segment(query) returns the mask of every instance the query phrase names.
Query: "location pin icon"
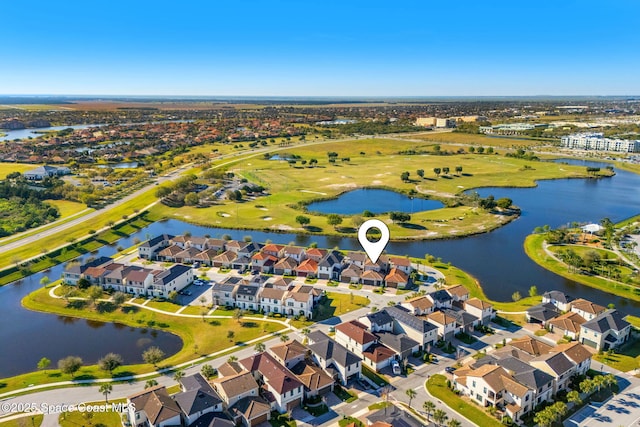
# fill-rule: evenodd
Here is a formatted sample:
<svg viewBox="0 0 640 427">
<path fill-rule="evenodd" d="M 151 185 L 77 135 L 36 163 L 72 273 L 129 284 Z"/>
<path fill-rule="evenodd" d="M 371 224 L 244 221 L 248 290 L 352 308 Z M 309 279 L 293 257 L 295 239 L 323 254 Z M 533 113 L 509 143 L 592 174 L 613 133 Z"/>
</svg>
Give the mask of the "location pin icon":
<svg viewBox="0 0 640 427">
<path fill-rule="evenodd" d="M 363 223 L 358 230 L 358 238 L 361 245 L 372 263 L 376 263 L 387 244 L 390 236 L 388 227 L 381 221 L 374 218 Z M 381 238 L 376 242 L 372 242 L 367 239 L 366 233 L 370 228 L 375 228 L 381 231 Z"/>
</svg>

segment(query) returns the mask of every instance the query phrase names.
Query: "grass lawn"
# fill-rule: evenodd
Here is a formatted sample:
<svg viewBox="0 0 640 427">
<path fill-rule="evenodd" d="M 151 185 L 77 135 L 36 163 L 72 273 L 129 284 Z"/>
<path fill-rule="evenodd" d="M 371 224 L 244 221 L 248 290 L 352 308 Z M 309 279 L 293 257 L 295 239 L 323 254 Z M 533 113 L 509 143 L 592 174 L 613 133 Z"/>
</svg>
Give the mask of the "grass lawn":
<svg viewBox="0 0 640 427">
<path fill-rule="evenodd" d="M 334 388 L 334 394 L 343 401 L 345 402 L 350 403 L 358 399 L 356 395 L 340 386 L 336 384 Z"/>
<path fill-rule="evenodd" d="M 101 424 L 105 426 L 116 426 L 121 425 L 121 414 L 115 411 L 101 412 L 81 412 L 76 411 L 72 412 L 65 412 L 60 414 L 58 422 L 61 427 L 93 426 Z M 99 404 L 105 404 L 103 402 Z"/>
<path fill-rule="evenodd" d="M 4 162 L 0 162 L 0 179 L 5 179 L 7 174 L 14 172 L 18 172 L 22 173 L 29 170 L 34 169 L 40 165 L 33 164 L 11 163 Z"/>
<path fill-rule="evenodd" d="M 406 138 L 420 139 L 434 143 L 444 144 L 448 143 L 473 145 L 474 146 L 514 148 L 524 148 L 549 144 L 550 142 L 533 139 L 522 139 L 506 137 L 491 137 L 481 134 L 472 134 L 457 132 L 428 132 L 419 134 L 409 134 Z"/>
<path fill-rule="evenodd" d="M 99 313 L 94 308 L 70 308 L 63 299 L 53 299 L 48 294 L 49 289 L 41 288 L 26 296 L 22 301 L 23 306 L 33 310 L 108 322 L 116 322 L 135 327 L 152 327 L 176 334 L 183 340 L 183 346 L 181 351 L 163 360 L 159 366 L 163 367 L 178 364 L 192 359 L 194 344 L 198 344 L 198 353 L 203 354 L 210 354 L 227 348 L 282 329 L 282 325 L 269 322 L 245 321 L 241 324 L 232 319 L 208 319 L 204 322 L 199 318 L 183 318 L 147 311 L 130 306 L 123 306 L 123 309 Z M 0 391 L 5 392 L 25 387 L 31 384 L 43 384 L 71 379 L 69 375 L 62 375 L 56 368 L 45 371 L 34 372 L 0 380 Z M 155 371 L 153 366 L 148 364 L 122 366 L 114 371 L 114 378 Z M 77 379 L 109 378 L 108 374 L 101 370 L 95 365 L 83 367 L 74 377 Z M 235 332 L 232 340 L 226 338 L 228 330 Z"/>
<path fill-rule="evenodd" d="M 543 247 L 545 239 L 545 234 L 530 234 L 525 240 L 524 245 L 525 251 L 532 260 L 541 266 L 563 277 L 573 280 L 577 282 L 618 296 L 636 301 L 640 301 L 640 288 L 617 283 L 593 276 L 587 276 L 582 274 L 570 272 L 567 265 L 551 257 L 545 252 Z"/>
<path fill-rule="evenodd" d="M 81 203 L 64 200 L 48 200 L 47 202 L 57 207 L 60 213 L 60 218 L 65 218 L 76 214 L 88 208 L 86 205 Z M 92 211 L 94 209 L 89 209 Z"/>
<path fill-rule="evenodd" d="M 472 420 L 480 427 L 494 427 L 501 424 L 500 422 L 486 413 L 479 407 L 467 402 L 447 387 L 446 382 L 446 377 L 440 374 L 435 374 L 426 383 L 426 387 L 430 394 L 439 399 L 453 410 L 459 413 L 467 418 Z"/>
<path fill-rule="evenodd" d="M 0 427 L 37 427 L 41 426 L 44 416 L 43 414 L 34 414 L 34 415 L 8 421 L 0 422 Z"/>
<path fill-rule="evenodd" d="M 631 339 L 631 341 L 626 344 L 615 353 L 609 356 L 605 353 L 601 355 L 597 354 L 593 356 L 593 359 L 598 362 L 605 364 L 621 371 L 626 372 L 639 368 L 640 368 L 640 341 Z M 594 369 L 599 367 L 595 362 L 592 365 Z"/>
<path fill-rule="evenodd" d="M 210 310 L 210 307 L 195 306 L 189 305 L 180 313 L 183 314 L 198 315 L 202 315 L 203 309 L 207 314 Z M 223 315 L 223 313 L 219 313 L 217 309 L 213 314 L 218 315 Z"/>
<path fill-rule="evenodd" d="M 362 365 L 362 374 L 372 381 L 380 387 L 382 387 L 390 383 L 382 376 L 378 374 L 365 365 Z"/>
<path fill-rule="evenodd" d="M 298 328 L 302 328 L 307 327 L 319 321 L 325 320 L 335 316 L 339 316 L 351 311 L 368 306 L 370 302 L 368 298 L 361 296 L 335 292 L 326 292 L 326 298 L 322 299 L 314 311 L 314 316 L 312 321 L 302 320 L 292 320 L 291 325 Z M 217 309 L 214 313 L 219 313 Z"/>
<path fill-rule="evenodd" d="M 144 306 L 158 309 L 167 312 L 174 313 L 184 306 L 177 304 L 167 301 L 155 301 L 151 300 Z M 201 314 L 199 312 L 195 314 Z"/>
<path fill-rule="evenodd" d="M 354 422 L 356 427 L 364 427 L 364 423 L 356 418 L 351 417 L 349 416 L 347 417 L 343 416 L 343 418 L 338 421 L 338 423 L 339 427 L 345 427 Z"/>
<path fill-rule="evenodd" d="M 383 401 L 381 402 L 375 403 L 368 406 L 368 409 L 371 411 L 376 411 L 382 409 L 383 409 L 386 407 L 392 406 L 392 403 L 391 403 Z"/>
<path fill-rule="evenodd" d="M 190 207 L 170 208 L 163 206 L 154 207 L 154 214 L 209 226 L 266 230 L 285 230 L 310 233 L 354 235 L 356 231 L 348 217 L 338 229 L 327 225 L 326 216 L 303 211 L 301 206 L 315 200 L 335 197 L 343 192 L 362 187 L 383 187 L 406 193 L 412 190 L 424 196 L 446 200 L 466 189 L 488 186 L 534 186 L 537 179 L 544 179 L 587 176 L 584 168 L 545 162 L 531 162 L 499 156 L 479 155 L 438 156 L 428 155 L 399 155 L 401 150 L 427 150 L 430 143 L 379 139 L 333 142 L 319 145 L 295 146 L 279 152 L 280 156 L 297 155 L 306 161 L 317 159 L 318 165 L 312 168 L 299 162 L 293 167 L 286 162 L 266 160 L 259 156 L 234 165 L 233 169 L 236 174 L 267 187 L 271 195 L 242 203 L 226 202 L 207 208 Z M 410 238 L 425 239 L 482 232 L 498 227 L 513 218 L 489 213 L 480 209 L 464 206 L 413 213 L 409 225 L 392 224 L 387 215 L 380 215 L 381 219 L 389 223 L 392 239 L 400 240 Z M 463 174 L 436 178 L 432 171 L 434 167 L 446 167 L 453 169 L 457 166 L 463 166 Z M 311 219 L 310 225 L 303 229 L 295 221 L 295 217 L 303 213 Z M 326 154 L 329 150 L 339 153 L 339 159 L 335 164 L 328 163 Z M 399 175 L 406 170 L 410 172 L 411 182 L 402 182 Z M 425 178 L 420 180 L 415 171 L 419 168 L 425 170 Z M 348 162 L 339 161 L 345 157 L 351 158 Z"/>
</svg>

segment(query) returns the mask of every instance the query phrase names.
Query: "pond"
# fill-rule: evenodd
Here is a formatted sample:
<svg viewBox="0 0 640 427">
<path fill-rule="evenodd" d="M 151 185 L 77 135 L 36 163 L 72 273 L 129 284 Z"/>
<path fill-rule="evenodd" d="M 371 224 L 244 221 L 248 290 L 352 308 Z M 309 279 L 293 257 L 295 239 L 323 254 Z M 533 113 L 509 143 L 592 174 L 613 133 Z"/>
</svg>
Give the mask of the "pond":
<svg viewBox="0 0 640 427">
<path fill-rule="evenodd" d="M 388 190 L 382 189 L 358 189 L 341 194 L 335 199 L 311 203 L 307 207 L 309 211 L 318 212 L 326 214 L 332 213 L 345 215 L 360 214 L 364 211 L 367 210 L 375 214 L 385 213 L 395 211 L 409 213 L 439 209 L 443 207 L 443 203 L 439 201 L 407 196 L 403 194 Z"/>
<path fill-rule="evenodd" d="M 523 210 L 520 218 L 492 232 L 459 239 L 429 241 L 389 242 L 386 253 L 415 256 L 421 259 L 428 253 L 463 269 L 478 279 L 488 297 L 497 300 L 508 301 L 515 290 L 526 296 L 530 285 L 536 285 L 540 293 L 555 289 L 605 305 L 613 302 L 622 312 L 640 316 L 640 303 L 624 299 L 576 283 L 547 271 L 530 260 L 523 250 L 523 240 L 535 227 L 547 224 L 556 227 L 574 221 L 597 222 L 605 216 L 615 222 L 640 213 L 640 176 L 618 169 L 615 177 L 602 179 L 570 179 L 542 181 L 534 188 L 489 188 L 478 190 L 482 196 L 493 194 L 496 198 L 509 197 Z M 21 307 L 20 300 L 31 291 L 40 287 L 39 280 L 45 275 L 53 279 L 61 276 L 63 266 L 57 266 L 50 271 L 32 275 L 21 282 L 0 287 L 0 308 L 5 319 L 12 319 L 0 328 L 0 342 L 12 344 L 0 349 L 0 377 L 34 370 L 38 360 L 43 356 L 55 361 L 70 354 L 79 355 L 89 364 L 110 351 L 122 354 L 128 364 L 139 361 L 141 350 L 137 347 L 139 339 L 153 338 L 153 345 L 160 345 L 169 354 L 181 347 L 177 337 L 162 332 L 155 338 L 136 329 L 106 325 L 96 329 L 91 322 L 83 320 L 70 320 L 53 315 L 31 312 Z M 227 234 L 237 240 L 249 235 L 256 241 L 263 242 L 268 239 L 276 243 L 307 246 L 314 242 L 324 248 L 339 247 L 346 250 L 361 250 L 357 239 L 332 236 L 318 236 L 202 227 L 175 220 L 154 223 L 113 245 L 103 247 L 95 255 L 114 255 L 116 245 L 130 247 L 135 238 L 143 240 L 162 233 L 220 236 Z M 583 165 L 605 167 L 606 164 L 578 162 Z M 358 213 L 367 206 L 358 206 Z"/>
</svg>

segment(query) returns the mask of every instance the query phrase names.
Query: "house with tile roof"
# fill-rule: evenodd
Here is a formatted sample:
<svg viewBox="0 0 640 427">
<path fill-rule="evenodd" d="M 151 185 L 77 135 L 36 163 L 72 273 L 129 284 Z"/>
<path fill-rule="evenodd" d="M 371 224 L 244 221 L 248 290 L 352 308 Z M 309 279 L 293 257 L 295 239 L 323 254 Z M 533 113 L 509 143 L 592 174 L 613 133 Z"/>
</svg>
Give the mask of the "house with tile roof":
<svg viewBox="0 0 640 427">
<path fill-rule="evenodd" d="M 344 322 L 335 327 L 335 340 L 357 355 L 361 356 L 368 347 L 376 343 L 377 339 L 372 333 L 367 330 L 367 326 L 355 320 Z"/>
<path fill-rule="evenodd" d="M 553 376 L 555 380 L 554 394 L 562 390 L 566 391 L 571 379 L 576 373 L 576 365 L 564 354 L 560 352 L 556 352 L 554 353 L 548 353 L 537 357 L 529 361 L 530 365 L 539 369 Z"/>
<path fill-rule="evenodd" d="M 167 234 L 161 234 L 140 244 L 138 247 L 138 256 L 143 259 L 154 259 L 157 252 L 164 248 L 169 246 L 171 239 L 175 236 Z"/>
<path fill-rule="evenodd" d="M 434 305 L 432 301 L 428 298 L 424 295 L 411 298 L 400 303 L 400 305 L 408 310 L 412 314 L 418 316 L 426 315 L 434 311 Z"/>
<path fill-rule="evenodd" d="M 363 285 L 374 286 L 376 287 L 384 285 L 384 275 L 379 272 L 375 270 L 367 270 L 362 273 L 361 278 L 361 282 Z"/>
<path fill-rule="evenodd" d="M 579 315 L 586 321 L 588 321 L 593 319 L 607 310 L 607 308 L 603 306 L 596 304 L 584 299 L 576 299 L 570 303 L 571 311 Z"/>
<path fill-rule="evenodd" d="M 460 330 L 455 318 L 450 315 L 445 313 L 442 311 L 436 311 L 426 316 L 427 321 L 437 327 L 438 331 L 438 335 L 439 339 L 444 340 L 451 340 Z"/>
<path fill-rule="evenodd" d="M 602 313 L 595 318 L 586 322 L 581 325 L 580 338 L 580 343 L 596 349 L 605 351 L 611 348 L 616 348 L 628 341 L 631 331 L 631 324 L 624 319 L 622 314 L 613 308 Z"/>
<path fill-rule="evenodd" d="M 311 248 L 306 250 L 306 257 L 315 261 L 318 263 L 327 255 L 328 251 L 325 249 L 313 248 Z"/>
<path fill-rule="evenodd" d="M 408 274 L 403 271 L 399 269 L 394 267 L 390 271 L 385 277 L 384 279 L 386 286 L 391 288 L 402 289 L 406 288 L 409 284 L 410 280 Z"/>
<path fill-rule="evenodd" d="M 265 390 L 262 394 L 269 401 L 273 397 L 272 408 L 282 413 L 286 412 L 300 405 L 304 396 L 304 386 L 290 370 L 280 363 L 269 353 L 263 352 L 238 361 L 246 370 L 252 373 L 255 379 Z"/>
<path fill-rule="evenodd" d="M 294 339 L 271 347 L 267 350 L 275 359 L 289 369 L 306 358 L 309 354 L 309 348 L 298 341 Z"/>
<path fill-rule="evenodd" d="M 260 397 L 244 397 L 231 407 L 228 412 L 230 413 L 236 425 L 240 423 L 245 427 L 256 427 L 269 421 L 271 412 L 271 406 L 269 402 Z"/>
<path fill-rule="evenodd" d="M 281 289 L 273 287 L 264 287 L 260 293 L 260 307 L 262 311 L 266 314 L 271 313 L 277 313 L 284 314 L 282 302 L 285 295 L 288 291 Z"/>
<path fill-rule="evenodd" d="M 573 342 L 556 345 L 550 352 L 561 352 L 576 365 L 576 375 L 585 375 L 591 366 L 592 354 L 585 346 L 576 342 Z"/>
<path fill-rule="evenodd" d="M 488 302 L 481 300 L 477 298 L 471 298 L 464 301 L 464 310 L 468 313 L 480 319 L 480 324 L 488 326 L 495 315 L 492 304 Z"/>
<path fill-rule="evenodd" d="M 258 397 L 259 395 L 258 391 L 259 387 L 253 375 L 249 372 L 243 370 L 243 371 L 235 375 L 219 377 L 210 382 L 218 394 L 223 400 L 225 408 L 229 408 L 236 404 L 240 400 L 247 397 Z"/>
<path fill-rule="evenodd" d="M 395 360 L 396 352 L 384 345 L 379 343 L 375 343 L 362 352 L 363 362 L 376 372 L 380 372 L 384 368 L 390 365 L 393 360 Z"/>
<path fill-rule="evenodd" d="M 553 346 L 550 345 L 542 341 L 529 336 L 526 336 L 521 338 L 511 340 L 508 345 L 516 348 L 522 351 L 531 356 L 531 358 L 535 357 L 549 353 Z"/>
<path fill-rule="evenodd" d="M 461 285 L 455 285 L 444 289 L 451 297 L 454 302 L 462 302 L 466 301 L 469 297 L 469 292 L 465 286 Z"/>
<path fill-rule="evenodd" d="M 195 260 L 193 259 L 202 251 L 195 247 L 188 247 L 180 252 L 174 255 L 175 262 L 184 263 L 191 263 Z"/>
<path fill-rule="evenodd" d="M 399 270 L 403 272 L 408 275 L 412 272 L 413 269 L 411 265 L 411 261 L 405 257 L 389 257 L 389 264 L 392 269 L 394 268 Z"/>
<path fill-rule="evenodd" d="M 169 395 L 165 386 L 155 386 L 134 394 L 127 397 L 128 410 L 128 414 L 131 425 L 139 426 L 162 427 L 177 426 L 181 425 L 182 412 L 179 406 Z"/>
<path fill-rule="evenodd" d="M 297 246 L 285 246 L 282 251 L 283 253 L 283 257 L 290 257 L 294 259 L 298 263 L 300 263 L 306 259 L 306 252 L 305 248 Z"/>
<path fill-rule="evenodd" d="M 304 394 L 307 399 L 333 391 L 335 380 L 321 368 L 317 366 L 308 358 L 305 358 L 297 363 L 290 368 L 292 372 L 304 386 Z"/>
<path fill-rule="evenodd" d="M 159 251 L 157 255 L 157 259 L 161 261 L 175 262 L 175 255 L 185 250 L 179 246 L 174 244 L 163 249 Z"/>
<path fill-rule="evenodd" d="M 289 257 L 285 257 L 280 259 L 274 266 L 274 274 L 281 275 L 294 275 L 294 270 L 298 264 L 293 258 Z"/>
<path fill-rule="evenodd" d="M 304 259 L 298 266 L 294 268 L 294 272 L 296 276 L 301 277 L 308 277 L 313 278 L 317 277 L 318 271 L 318 264 L 316 261 L 309 259 Z"/>
<path fill-rule="evenodd" d="M 259 252 L 252 255 L 251 260 L 251 270 L 264 273 L 272 273 L 274 266 L 278 261 L 277 257 L 264 252 Z"/>
<path fill-rule="evenodd" d="M 213 260 L 218 254 L 218 250 L 211 248 L 204 250 L 197 254 L 193 257 L 193 261 L 209 267 L 213 266 Z"/>
<path fill-rule="evenodd" d="M 361 268 L 354 264 L 350 264 L 340 272 L 340 281 L 344 283 L 356 284 L 360 283 L 360 279 L 363 272 Z"/>
<path fill-rule="evenodd" d="M 565 336 L 567 336 L 574 340 L 578 338 L 580 332 L 580 328 L 583 323 L 585 323 L 585 319 L 576 312 L 571 311 L 550 320 L 547 324 L 549 328 L 552 332 L 558 332 Z"/>
<path fill-rule="evenodd" d="M 234 263 L 238 257 L 237 253 L 229 250 L 228 250 L 218 255 L 213 258 L 212 263 L 214 267 L 221 267 L 230 269 L 233 268 Z"/>
</svg>

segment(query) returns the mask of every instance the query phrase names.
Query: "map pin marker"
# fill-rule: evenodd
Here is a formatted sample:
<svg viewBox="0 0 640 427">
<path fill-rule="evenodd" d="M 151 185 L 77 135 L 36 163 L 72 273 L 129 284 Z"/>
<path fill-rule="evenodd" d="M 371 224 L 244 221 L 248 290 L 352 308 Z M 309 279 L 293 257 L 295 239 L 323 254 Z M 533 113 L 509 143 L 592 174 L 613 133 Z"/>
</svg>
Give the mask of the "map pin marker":
<svg viewBox="0 0 640 427">
<path fill-rule="evenodd" d="M 363 223 L 358 230 L 358 238 L 361 245 L 372 263 L 376 263 L 376 262 L 387 244 L 390 236 L 388 227 L 381 221 L 374 218 Z M 381 233 L 381 238 L 376 242 L 372 242 L 367 239 L 366 232 L 372 228 L 377 228 Z"/>
</svg>

